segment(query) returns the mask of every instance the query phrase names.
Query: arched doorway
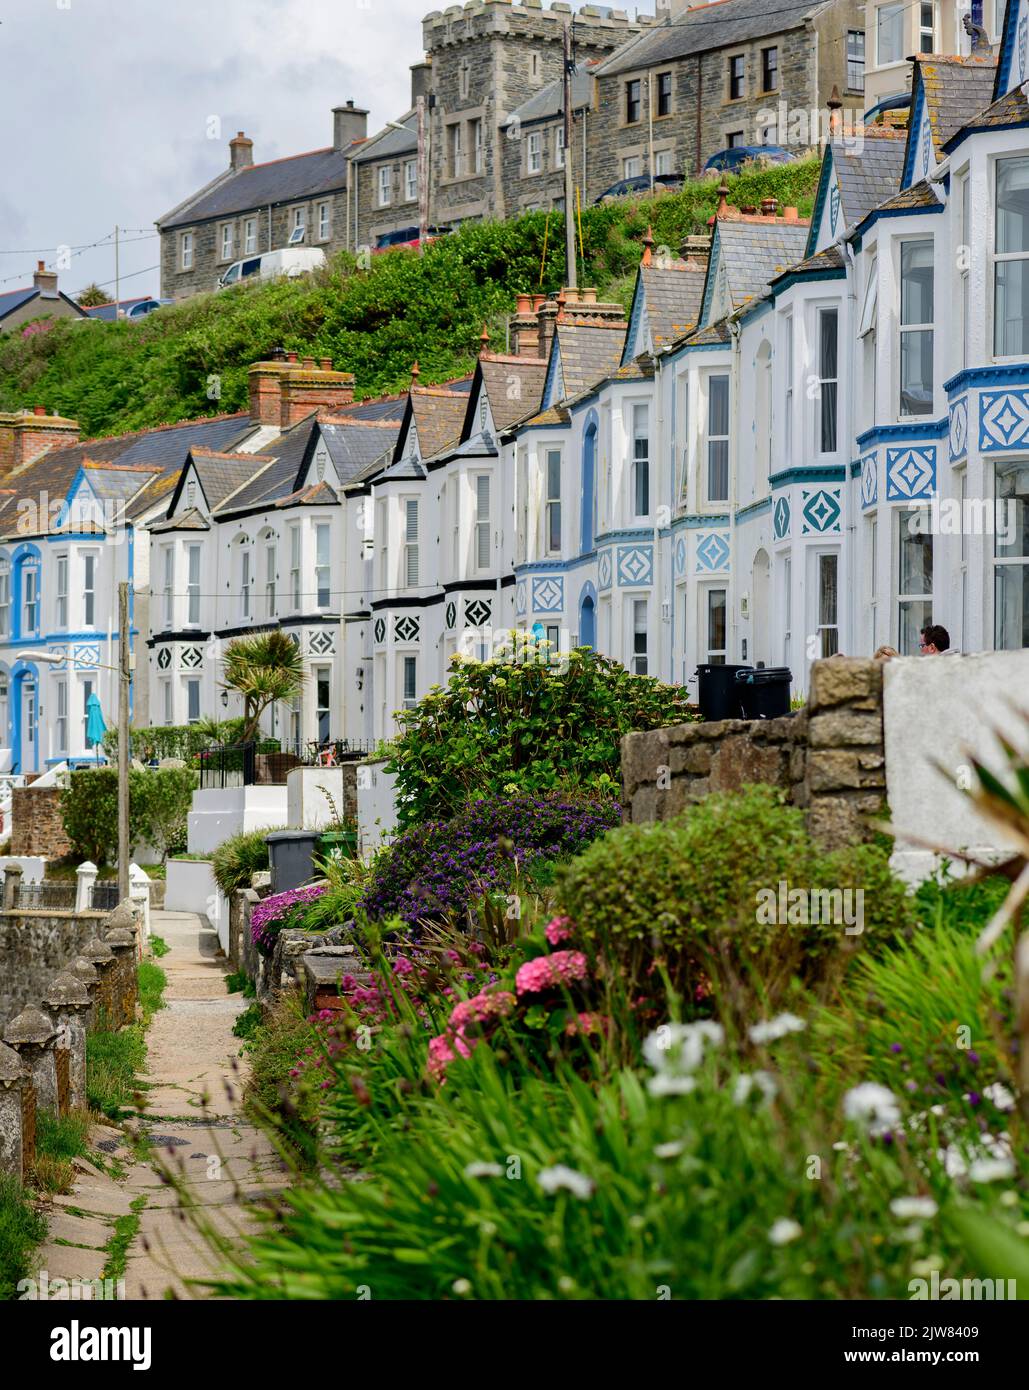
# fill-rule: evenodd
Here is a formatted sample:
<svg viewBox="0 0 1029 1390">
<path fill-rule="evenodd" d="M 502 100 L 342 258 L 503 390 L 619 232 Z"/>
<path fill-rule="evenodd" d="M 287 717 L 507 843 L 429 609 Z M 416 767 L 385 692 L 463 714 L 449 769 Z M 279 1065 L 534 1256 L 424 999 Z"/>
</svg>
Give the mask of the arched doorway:
<svg viewBox="0 0 1029 1390">
<path fill-rule="evenodd" d="M 769 600 L 770 580 L 770 560 L 767 552 L 762 548 L 757 551 L 753 559 L 751 589 L 751 605 L 752 661 L 755 666 L 768 666 L 771 660 L 770 606 Z"/>
<path fill-rule="evenodd" d="M 39 771 L 38 760 L 39 721 L 38 717 L 39 685 L 37 668 L 33 664 L 19 663 L 14 670 L 10 694 L 11 722 L 12 772 L 23 773 Z"/>
<path fill-rule="evenodd" d="M 596 605 L 597 599 L 595 587 L 592 582 L 587 581 L 580 592 L 578 610 L 578 628 L 579 636 L 578 645 L 596 649 Z"/>
</svg>

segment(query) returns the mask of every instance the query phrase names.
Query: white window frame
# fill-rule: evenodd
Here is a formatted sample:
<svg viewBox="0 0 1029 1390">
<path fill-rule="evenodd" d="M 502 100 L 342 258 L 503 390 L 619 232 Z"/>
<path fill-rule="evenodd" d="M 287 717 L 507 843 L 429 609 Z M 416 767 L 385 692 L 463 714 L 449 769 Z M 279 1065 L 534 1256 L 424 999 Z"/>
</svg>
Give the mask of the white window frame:
<svg viewBox="0 0 1029 1390">
<path fill-rule="evenodd" d="M 420 581 L 419 570 L 419 499 L 415 497 L 404 497 L 403 503 L 404 545 L 404 588 L 417 589 Z"/>
<path fill-rule="evenodd" d="M 479 574 L 491 569 L 493 560 L 492 529 L 492 476 L 488 473 L 473 474 L 475 516 L 474 537 L 474 557 L 475 569 Z M 486 507 L 484 516 L 482 509 L 483 491 L 482 486 L 485 482 L 485 493 Z"/>
<path fill-rule="evenodd" d="M 186 721 L 190 726 L 197 723 L 201 720 L 202 698 L 201 681 L 199 677 L 187 677 L 184 682 L 186 693 Z M 191 708 L 194 704 L 194 693 L 195 695 L 195 714 Z"/>
<path fill-rule="evenodd" d="M 243 256 L 251 256 L 257 252 L 257 218 L 246 218 L 243 225 Z"/>
<path fill-rule="evenodd" d="M 562 486 L 563 476 L 563 460 L 561 448 L 546 448 L 544 452 L 544 480 L 545 496 L 544 519 L 544 551 L 548 556 L 561 554 L 563 546 Z M 556 467 L 556 488 L 554 481 L 554 471 Z"/>
<path fill-rule="evenodd" d="M 69 557 L 67 553 L 62 553 L 56 557 L 56 610 L 55 617 L 57 630 L 68 630 L 68 593 Z"/>
<path fill-rule="evenodd" d="M 87 551 L 82 555 L 83 611 L 83 627 L 92 628 L 96 626 L 96 586 L 99 555 L 97 551 Z"/>
<path fill-rule="evenodd" d="M 55 751 L 59 753 L 65 753 L 69 751 L 68 738 L 68 685 L 66 680 L 61 679 L 56 682 L 56 717 L 55 724 L 56 746 Z"/>
<path fill-rule="evenodd" d="M 332 234 L 332 205 L 330 200 L 323 200 L 318 205 L 318 239 L 322 242 L 328 241 Z"/>
<path fill-rule="evenodd" d="M 905 0 L 890 0 L 890 2 L 875 7 L 874 25 L 875 29 L 875 59 L 877 68 L 889 67 L 903 62 L 905 58 L 904 16 L 907 8 Z M 880 17 L 885 10 L 896 11 L 900 16 L 899 52 L 894 56 L 884 56 L 882 43 L 883 33 Z"/>
<path fill-rule="evenodd" d="M 240 611 L 244 619 L 249 619 L 251 615 L 251 608 L 253 577 L 251 566 L 251 553 L 249 543 L 245 543 L 240 546 Z"/>
<path fill-rule="evenodd" d="M 302 598 L 301 537 L 300 524 L 290 526 L 290 582 L 291 604 L 293 612 L 300 612 Z"/>
<path fill-rule="evenodd" d="M 842 606 L 840 592 L 841 556 L 839 548 L 815 548 L 813 552 L 815 621 L 813 629 L 818 639 L 819 657 L 829 657 L 839 650 L 841 610 Z M 822 597 L 823 560 L 834 560 L 835 574 L 835 608 L 834 621 L 823 621 L 822 610 Z"/>
<path fill-rule="evenodd" d="M 630 491 L 628 512 L 636 521 L 649 519 L 652 507 L 651 427 L 649 402 L 633 402 L 629 407 L 630 466 L 629 471 L 629 487 Z M 646 510 L 640 510 L 641 493 L 645 493 Z"/>
<path fill-rule="evenodd" d="M 563 120 L 555 129 L 554 152 L 554 168 L 558 170 L 563 170 L 565 163 L 565 130 Z"/>
<path fill-rule="evenodd" d="M 900 238 L 897 243 L 897 271 L 898 275 L 897 316 L 898 335 L 897 352 L 897 419 L 918 419 L 924 417 L 932 417 L 935 398 L 935 383 L 937 368 L 935 326 L 936 293 L 935 278 L 935 260 L 933 260 L 933 320 L 925 323 L 904 323 L 903 276 L 903 259 L 906 246 L 927 245 L 934 251 L 934 241 L 932 237 L 912 237 Z M 930 385 L 932 391 L 928 410 L 920 412 L 906 412 L 902 410 L 903 376 L 903 339 L 905 334 L 923 333 L 931 333 L 932 378 Z"/>
<path fill-rule="evenodd" d="M 265 599 L 266 617 L 271 618 L 275 615 L 276 609 L 277 550 L 277 543 L 275 537 L 268 537 L 265 541 L 264 548 L 265 570 Z"/>
<path fill-rule="evenodd" d="M 526 142 L 526 175 L 535 175 L 542 172 L 542 134 L 538 130 L 527 133 Z"/>
<path fill-rule="evenodd" d="M 992 273 L 990 316 L 994 327 L 991 336 L 994 361 L 1022 360 L 1023 353 L 998 353 L 997 334 L 999 323 L 997 311 L 998 285 L 998 265 L 1015 261 L 1029 262 L 1029 251 L 998 252 L 999 239 L 997 235 L 998 221 L 998 191 L 1000 168 L 1003 163 L 1029 163 L 1029 157 L 1024 154 L 1013 154 L 1000 157 L 993 161 L 992 182 L 993 245 L 991 249 Z M 1023 328 L 1023 340 L 1029 339 L 1029 325 Z M 1025 265 L 1023 273 L 1029 275 L 1029 265 Z"/>
<path fill-rule="evenodd" d="M 170 544 L 164 548 L 162 557 L 163 597 L 163 623 L 166 631 L 171 631 L 174 626 L 174 545 Z"/>
<path fill-rule="evenodd" d="M 316 606 L 320 609 L 330 608 L 332 599 L 331 582 L 331 522 L 317 522 L 314 527 L 315 537 L 315 591 Z M 324 537 L 324 547 L 322 543 Z"/>
<path fill-rule="evenodd" d="M 220 229 L 220 258 L 222 262 L 233 261 L 234 241 L 234 224 L 225 222 Z"/>
<path fill-rule="evenodd" d="M 180 270 L 185 272 L 193 269 L 194 261 L 194 234 L 190 232 L 184 232 L 180 234 L 179 261 Z"/>
<path fill-rule="evenodd" d="M 10 561 L 8 555 L 2 555 L 0 559 L 0 637 L 8 637 L 10 633 L 11 599 L 11 574 Z M 0 727 L 0 733 L 4 732 Z"/>
<path fill-rule="evenodd" d="M 631 670 L 635 675 L 649 675 L 649 602 L 647 598 L 636 595 L 630 598 L 629 607 L 631 642 Z"/>
<path fill-rule="evenodd" d="M 840 442 L 840 355 L 841 343 L 839 306 L 834 304 L 817 305 L 816 320 L 815 348 L 818 388 L 818 406 L 815 422 L 815 452 L 823 457 L 837 454 Z M 826 320 L 831 314 L 835 319 L 835 376 L 822 377 L 822 339 Z M 834 388 L 835 398 L 835 412 L 833 422 L 833 442 L 831 448 L 824 447 L 824 437 L 826 426 L 826 404 L 828 396 L 825 388 Z"/>
<path fill-rule="evenodd" d="M 729 368 L 712 370 L 706 374 L 704 390 L 703 439 L 704 443 L 703 456 L 704 467 L 702 483 L 704 504 L 708 507 L 724 507 L 728 504 L 731 487 L 731 440 L 732 420 L 731 375 Z M 726 411 L 727 433 L 711 433 L 711 418 L 712 382 L 716 379 L 725 380 L 727 407 Z M 725 497 L 712 496 L 712 445 L 725 443 L 726 457 L 725 465 L 726 473 Z"/>
<path fill-rule="evenodd" d="M 391 165 L 382 165 L 377 168 L 377 206 L 382 207 L 390 206 L 392 199 L 393 170 Z"/>
<path fill-rule="evenodd" d="M 418 200 L 418 166 L 417 159 L 408 159 L 404 165 L 404 175 L 405 201 L 413 202 Z"/>
<path fill-rule="evenodd" d="M 721 657 L 721 662 L 715 664 L 724 664 L 728 661 L 729 647 L 729 613 L 728 608 L 729 596 L 728 587 L 723 584 L 709 584 L 701 586 L 699 591 L 701 608 L 700 623 L 700 631 L 703 635 L 704 664 L 712 664 L 717 657 Z M 719 647 L 712 645 L 711 617 L 713 612 L 711 599 L 718 593 L 722 594 L 723 630 L 723 645 Z"/>
<path fill-rule="evenodd" d="M 894 612 L 896 616 L 897 631 L 896 646 L 902 655 L 919 655 L 918 646 L 907 652 L 903 651 L 901 615 L 905 607 L 928 603 L 928 615 L 923 621 L 916 624 L 915 636 L 926 623 L 932 622 L 934 604 L 934 593 L 906 593 L 902 591 L 903 566 L 901 560 L 901 555 L 905 531 L 910 536 L 918 536 L 922 544 L 928 544 L 933 558 L 933 589 L 936 582 L 936 561 L 934 537 L 928 530 L 917 532 L 911 530 L 910 523 L 914 514 L 906 508 L 897 508 L 894 513 L 893 545 L 896 562 L 896 576 L 894 598 Z"/>
<path fill-rule="evenodd" d="M 187 557 L 187 626 L 200 626 L 201 601 L 200 585 L 201 579 L 202 549 L 199 543 L 191 543 L 186 547 Z M 195 578 L 194 575 L 194 556 L 195 558 Z"/>
</svg>

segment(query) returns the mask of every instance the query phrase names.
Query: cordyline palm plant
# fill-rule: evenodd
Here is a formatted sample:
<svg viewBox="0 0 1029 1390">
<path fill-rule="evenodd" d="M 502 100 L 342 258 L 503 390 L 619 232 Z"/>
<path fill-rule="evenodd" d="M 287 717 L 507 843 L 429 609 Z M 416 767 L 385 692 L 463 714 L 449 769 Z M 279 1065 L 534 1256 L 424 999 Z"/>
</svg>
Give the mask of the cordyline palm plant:
<svg viewBox="0 0 1029 1390">
<path fill-rule="evenodd" d="M 277 629 L 269 632 L 249 634 L 232 641 L 227 648 L 224 665 L 224 685 L 242 695 L 244 705 L 244 714 L 241 741 L 246 742 L 257 737 L 262 714 L 273 702 L 293 700 L 300 691 L 305 678 L 304 663 L 298 646 L 287 634 Z"/>
</svg>

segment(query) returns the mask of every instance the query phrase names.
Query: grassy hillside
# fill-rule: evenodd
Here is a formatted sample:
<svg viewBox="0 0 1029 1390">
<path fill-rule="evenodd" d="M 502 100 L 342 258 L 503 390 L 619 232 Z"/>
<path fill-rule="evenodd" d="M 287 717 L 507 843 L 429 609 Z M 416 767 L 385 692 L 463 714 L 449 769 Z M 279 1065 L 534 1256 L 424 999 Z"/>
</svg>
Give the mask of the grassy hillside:
<svg viewBox="0 0 1029 1390">
<path fill-rule="evenodd" d="M 423 385 L 456 375 L 473 367 L 483 323 L 491 324 L 494 350 L 504 350 L 504 316 L 512 311 L 516 291 L 559 289 L 563 278 L 564 233 L 562 216 L 533 213 L 508 223 L 470 224 L 432 246 L 424 256 L 402 251 L 373 256 L 370 270 L 358 270 L 352 257 L 340 254 L 324 271 L 302 280 L 242 286 L 229 292 L 199 296 L 137 324 L 58 321 L 45 333 L 0 335 L 0 411 L 41 404 L 79 421 L 86 435 L 94 437 L 244 407 L 247 400 L 247 367 L 277 346 L 332 357 L 337 367 L 355 373 L 359 397 L 406 389 L 413 360 L 419 360 Z M 579 282 L 598 286 L 604 297 L 628 300 L 648 221 L 658 242 L 676 251 L 683 236 L 700 228 L 715 209 L 717 180 L 687 184 L 681 193 L 583 210 L 581 227 L 585 259 Z M 770 195 L 809 214 L 817 181 L 818 161 L 808 161 L 731 178 L 729 201 L 743 207 Z"/>
</svg>

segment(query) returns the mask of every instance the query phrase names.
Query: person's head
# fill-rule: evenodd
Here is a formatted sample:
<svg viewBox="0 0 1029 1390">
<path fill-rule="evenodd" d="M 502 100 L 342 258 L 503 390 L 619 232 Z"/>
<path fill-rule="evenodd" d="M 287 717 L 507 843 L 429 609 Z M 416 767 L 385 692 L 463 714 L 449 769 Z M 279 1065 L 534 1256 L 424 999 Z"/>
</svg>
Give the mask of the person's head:
<svg viewBox="0 0 1029 1390">
<path fill-rule="evenodd" d="M 899 652 L 894 647 L 887 645 L 881 645 L 874 654 L 873 659 L 879 661 L 886 661 L 899 656 Z"/>
<path fill-rule="evenodd" d="M 950 637 L 946 628 L 938 624 L 930 624 L 921 630 L 920 650 L 922 655 L 929 655 L 942 654 L 950 649 Z"/>
</svg>

